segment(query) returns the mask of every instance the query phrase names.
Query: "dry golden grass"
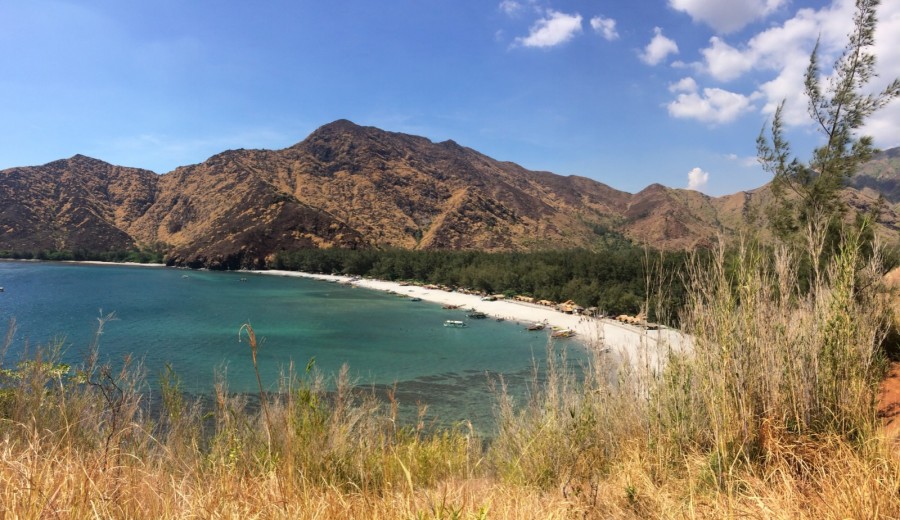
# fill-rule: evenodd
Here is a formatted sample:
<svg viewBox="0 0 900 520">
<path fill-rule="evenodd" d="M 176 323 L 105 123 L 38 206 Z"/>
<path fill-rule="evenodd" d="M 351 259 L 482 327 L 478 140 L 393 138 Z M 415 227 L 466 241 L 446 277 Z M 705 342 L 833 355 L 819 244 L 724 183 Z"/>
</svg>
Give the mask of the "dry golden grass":
<svg viewBox="0 0 900 520">
<path fill-rule="evenodd" d="M 895 452 L 880 446 L 871 454 L 832 438 L 818 441 L 810 451 L 781 445 L 777 460 L 751 471 L 737 472 L 727 489 L 715 489 L 708 480 L 708 461 L 698 453 L 680 462 L 678 470 L 660 474 L 641 447 L 627 450 L 613 470 L 580 495 L 549 489 L 505 483 L 490 477 L 445 480 L 431 487 L 398 484 L 372 493 L 300 481 L 289 488 L 288 496 L 283 498 L 278 473 L 251 476 L 216 468 L 198 472 L 173 471 L 172 461 L 131 459 L 106 469 L 98 458 L 38 442 L 20 448 L 4 442 L 0 456 L 0 502 L 4 518 L 297 518 L 322 519 L 355 518 L 378 519 L 416 518 L 898 518 L 900 507 L 897 497 L 900 465 Z"/>
<path fill-rule="evenodd" d="M 265 406 L 249 406 L 246 398 L 229 393 L 223 376 L 207 409 L 186 400 L 172 370 L 160 379 L 162 410 L 151 418 L 141 392 L 139 366 L 116 371 L 97 364 L 96 341 L 86 364 L 73 374 L 55 361 L 59 349 L 49 348 L 31 360 L 9 367 L 0 361 L 0 518 L 298 518 L 302 519 L 659 518 L 900 518 L 900 452 L 880 432 L 873 402 L 883 365 L 878 348 L 886 326 L 884 303 L 871 283 L 878 270 L 851 240 L 826 268 L 812 293 L 799 292 L 794 260 L 783 250 L 771 260 L 749 247 L 731 260 L 722 255 L 694 271 L 690 303 L 681 320 L 694 339 L 692 352 L 673 353 L 662 372 L 629 363 L 614 365 L 601 356 L 582 374 L 569 373 L 562 352 L 548 351 L 548 376 L 519 403 L 498 389 L 497 433 L 487 444 L 464 425 L 430 432 L 417 425 L 400 426 L 395 402 L 384 403 L 351 387 L 346 370 L 336 375 L 333 392 L 325 392 L 324 378 L 313 369 L 285 375 L 277 394 L 263 394 Z"/>
<path fill-rule="evenodd" d="M 893 326 L 895 331 L 900 330 L 900 267 L 895 268 L 885 275 L 885 284 L 889 290 L 887 294 L 889 299 L 893 314 Z"/>
</svg>

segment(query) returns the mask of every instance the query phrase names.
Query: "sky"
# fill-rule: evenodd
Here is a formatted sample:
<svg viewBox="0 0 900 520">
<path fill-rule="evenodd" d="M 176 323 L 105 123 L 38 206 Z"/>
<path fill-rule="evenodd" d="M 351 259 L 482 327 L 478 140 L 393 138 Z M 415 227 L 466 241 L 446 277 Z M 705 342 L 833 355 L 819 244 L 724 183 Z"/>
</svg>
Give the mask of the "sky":
<svg viewBox="0 0 900 520">
<path fill-rule="evenodd" d="M 822 139 L 809 119 L 801 80 L 818 37 L 823 67 L 829 68 L 846 44 L 854 10 L 853 0 L 442 0 L 267 0 L 255 2 L 224 0 L 125 2 L 118 0 L 0 0 L 0 169 L 41 164 L 80 153 L 115 164 L 164 173 L 233 148 L 283 149 L 302 140 L 318 127 L 338 119 L 426 137 L 436 142 L 451 139 L 499 160 L 516 162 L 527 168 L 588 177 L 632 193 L 654 183 L 722 195 L 761 186 L 771 179 L 755 161 L 755 140 L 782 99 L 788 136 L 802 161 Z M 878 76 L 872 83 L 873 90 L 900 76 L 900 0 L 887 0 L 880 7 L 875 49 Z M 896 100 L 870 119 L 864 130 L 880 148 L 900 147 L 900 100 Z"/>
</svg>

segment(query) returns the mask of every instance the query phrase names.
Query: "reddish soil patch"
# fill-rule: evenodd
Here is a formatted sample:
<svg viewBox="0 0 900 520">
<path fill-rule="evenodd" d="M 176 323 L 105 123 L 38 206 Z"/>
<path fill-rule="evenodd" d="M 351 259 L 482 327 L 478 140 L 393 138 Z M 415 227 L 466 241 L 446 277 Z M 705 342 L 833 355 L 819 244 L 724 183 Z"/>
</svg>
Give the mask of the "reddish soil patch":
<svg viewBox="0 0 900 520">
<path fill-rule="evenodd" d="M 889 438 L 897 438 L 900 434 L 900 362 L 895 361 L 891 363 L 887 376 L 881 384 L 879 390 L 877 411 L 879 417 L 883 419 L 885 432 Z"/>
<path fill-rule="evenodd" d="M 891 438 L 900 437 L 900 361 L 895 361 L 890 364 L 888 373 L 880 386 L 877 405 L 878 416 L 884 420 L 885 433 Z M 893 300 L 892 305 L 895 313 L 894 326 L 900 325 L 900 276 L 900 268 L 896 268 L 885 276 L 885 282 L 889 289 L 893 289 Z"/>
</svg>

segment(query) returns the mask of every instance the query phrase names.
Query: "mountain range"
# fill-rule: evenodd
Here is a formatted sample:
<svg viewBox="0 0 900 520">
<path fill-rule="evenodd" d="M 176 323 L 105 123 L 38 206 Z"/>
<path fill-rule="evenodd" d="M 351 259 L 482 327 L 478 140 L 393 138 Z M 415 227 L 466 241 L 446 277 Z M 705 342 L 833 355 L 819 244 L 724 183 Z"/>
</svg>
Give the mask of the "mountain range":
<svg viewBox="0 0 900 520">
<path fill-rule="evenodd" d="M 201 162 L 160 175 L 147 170 L 117 166 L 80 155 L 38 166 L 12 168 L 0 171 L 0 251 L 72 250 L 103 251 L 164 244 L 169 264 L 216 268 L 264 267 L 278 251 L 302 248 L 344 248 L 471 249 L 498 251 L 581 247 L 594 248 L 615 234 L 663 249 L 684 249 L 710 244 L 720 236 L 733 237 L 772 199 L 768 186 L 719 198 L 654 184 L 633 195 L 587 178 L 528 170 L 514 163 L 499 161 L 451 141 L 435 143 L 423 137 L 394 133 L 341 120 L 320 127 L 302 142 L 281 150 L 228 150 Z M 883 235 L 895 238 L 900 230 L 900 148 L 877 155 L 842 193 L 851 208 L 866 210 L 883 197 L 886 201 L 878 226 Z"/>
</svg>

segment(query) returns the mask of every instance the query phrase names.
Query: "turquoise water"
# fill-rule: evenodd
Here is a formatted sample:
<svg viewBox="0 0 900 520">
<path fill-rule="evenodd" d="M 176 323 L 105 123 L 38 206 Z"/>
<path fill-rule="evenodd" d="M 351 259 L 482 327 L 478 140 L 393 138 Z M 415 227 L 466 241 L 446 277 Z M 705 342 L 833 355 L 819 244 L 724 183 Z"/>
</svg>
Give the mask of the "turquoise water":
<svg viewBox="0 0 900 520">
<path fill-rule="evenodd" d="M 407 300 L 396 295 L 314 280 L 242 273 L 190 271 L 167 268 L 20 262 L 0 262 L 0 332 L 11 317 L 17 320 L 16 338 L 6 358 L 7 363 L 24 351 L 62 336 L 65 342 L 64 361 L 78 364 L 95 334 L 99 315 L 114 312 L 116 319 L 106 324 L 101 339 L 101 356 L 114 364 L 128 354 L 144 361 L 150 385 L 168 362 L 176 370 L 188 392 L 201 394 L 211 392 L 216 368 L 226 367 L 230 391 L 255 392 L 257 387 L 248 344 L 238 342 L 238 329 L 248 321 L 262 341 L 258 356 L 262 380 L 269 390 L 277 390 L 278 376 L 292 361 L 301 372 L 312 357 L 321 373 L 332 377 L 346 362 L 357 385 L 382 388 L 396 384 L 401 405 L 414 408 L 417 402 L 429 403 L 429 416 L 444 423 L 465 419 L 488 422 L 494 401 L 487 380 L 500 374 L 515 388 L 522 389 L 536 362 L 541 365 L 546 357 L 547 335 L 526 332 L 519 323 L 469 319 L 467 328 L 443 328 L 445 319 L 465 319 L 463 311 L 442 309 L 440 305 Z M 575 345 L 567 350 L 570 362 L 586 361 L 587 353 Z"/>
</svg>

